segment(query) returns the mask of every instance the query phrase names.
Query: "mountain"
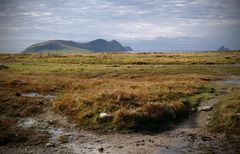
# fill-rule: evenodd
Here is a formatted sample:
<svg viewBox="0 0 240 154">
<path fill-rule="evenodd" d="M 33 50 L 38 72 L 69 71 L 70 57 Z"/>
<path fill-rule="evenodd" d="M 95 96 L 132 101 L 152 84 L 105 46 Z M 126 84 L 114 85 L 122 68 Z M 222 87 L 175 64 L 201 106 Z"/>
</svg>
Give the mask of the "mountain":
<svg viewBox="0 0 240 154">
<path fill-rule="evenodd" d="M 217 50 L 220 51 L 229 51 L 230 49 L 223 46 L 222 46 Z"/>
<path fill-rule="evenodd" d="M 39 43 L 32 45 L 24 50 L 22 53 L 33 53 L 52 52 L 119 52 L 132 51 L 132 48 L 128 46 L 125 47 L 121 45 L 118 41 L 114 40 L 110 41 L 107 41 L 103 39 L 98 39 L 90 42 L 84 43 L 80 43 L 71 41 L 59 40 L 50 40 L 45 42 Z"/>
</svg>

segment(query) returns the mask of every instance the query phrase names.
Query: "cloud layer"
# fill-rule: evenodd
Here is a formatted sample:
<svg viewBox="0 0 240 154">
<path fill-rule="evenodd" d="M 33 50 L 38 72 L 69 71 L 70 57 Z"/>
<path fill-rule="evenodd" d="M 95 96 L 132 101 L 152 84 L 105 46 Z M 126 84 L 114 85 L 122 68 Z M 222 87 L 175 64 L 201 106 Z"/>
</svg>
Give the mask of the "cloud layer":
<svg viewBox="0 0 240 154">
<path fill-rule="evenodd" d="M 171 50 L 175 44 L 174 50 L 181 49 L 198 49 L 212 49 L 223 44 L 235 49 L 240 48 L 240 12 L 239 10 L 240 4 L 239 0 L 173 0 L 130 0 L 50 0 L 40 0 L 36 1 L 28 0 L 0 0 L 0 51 L 21 51 L 30 44 L 51 39 L 63 39 L 79 41 L 89 41 L 97 38 L 116 39 L 134 47 L 136 49 L 151 50 L 149 49 L 158 50 Z M 168 46 L 158 46 L 157 43 L 172 44 Z M 207 42 L 205 46 L 198 44 Z M 209 41 L 213 43 L 209 46 Z"/>
</svg>

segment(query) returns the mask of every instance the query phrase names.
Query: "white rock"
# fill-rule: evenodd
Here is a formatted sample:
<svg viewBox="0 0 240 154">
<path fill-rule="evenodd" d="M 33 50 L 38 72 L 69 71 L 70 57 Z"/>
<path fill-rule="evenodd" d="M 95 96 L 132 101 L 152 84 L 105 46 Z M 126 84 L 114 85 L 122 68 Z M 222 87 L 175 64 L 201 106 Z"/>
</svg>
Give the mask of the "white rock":
<svg viewBox="0 0 240 154">
<path fill-rule="evenodd" d="M 236 113 L 236 117 L 237 115 L 240 119 L 240 113 Z"/>
<path fill-rule="evenodd" d="M 199 113 L 201 111 L 210 111 L 214 108 L 211 106 L 206 106 L 198 108 Z"/>
<path fill-rule="evenodd" d="M 52 143 L 48 143 L 44 146 L 47 147 L 53 147 L 56 146 Z"/>
<path fill-rule="evenodd" d="M 105 113 L 100 113 L 100 118 L 110 117 L 112 115 Z"/>
</svg>

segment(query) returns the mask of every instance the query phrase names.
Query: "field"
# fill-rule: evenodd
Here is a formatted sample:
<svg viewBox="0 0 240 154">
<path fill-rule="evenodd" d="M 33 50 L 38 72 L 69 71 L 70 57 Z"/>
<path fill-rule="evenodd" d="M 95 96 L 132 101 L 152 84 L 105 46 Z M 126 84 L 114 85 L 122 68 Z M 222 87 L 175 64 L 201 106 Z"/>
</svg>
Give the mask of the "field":
<svg viewBox="0 0 240 154">
<path fill-rule="evenodd" d="M 18 119 L 36 116 L 43 113 L 46 106 L 50 108 L 56 113 L 65 116 L 83 130 L 96 130 L 100 132 L 159 132 L 165 129 L 169 129 L 175 124 L 189 117 L 197 109 L 201 102 L 220 95 L 219 88 L 212 83 L 214 82 L 226 80 L 232 77 L 239 77 L 240 73 L 240 51 L 231 51 L 229 52 L 175 53 L 107 53 L 85 54 L 1 54 L 0 57 L 0 109 L 0 127 L 1 131 L 0 138 L 0 143 L 5 144 L 9 142 L 21 142 L 28 139 L 29 134 L 37 133 L 30 129 L 27 131 L 22 128 L 18 128 Z M 220 126 L 223 130 L 232 130 L 233 128 L 236 133 L 239 129 L 239 117 L 233 117 L 239 113 L 239 88 L 230 87 L 233 93 L 228 96 L 224 96 L 223 100 L 232 100 L 234 104 L 227 104 L 221 103 L 214 109 L 217 122 L 212 120 L 211 130 L 216 131 Z M 57 96 L 46 104 L 46 98 L 38 97 L 24 97 L 24 94 L 34 93 L 40 96 Z M 221 126 L 217 125 L 228 117 L 229 124 L 225 123 Z M 225 115 L 233 114 L 228 116 L 219 117 L 218 115 L 224 112 Z M 46 137 L 41 137 L 41 142 L 45 143 Z M 14 137 L 13 132 L 18 132 L 19 135 Z M 222 109 L 226 106 L 229 109 Z M 104 113 L 106 116 L 99 116 Z"/>
</svg>

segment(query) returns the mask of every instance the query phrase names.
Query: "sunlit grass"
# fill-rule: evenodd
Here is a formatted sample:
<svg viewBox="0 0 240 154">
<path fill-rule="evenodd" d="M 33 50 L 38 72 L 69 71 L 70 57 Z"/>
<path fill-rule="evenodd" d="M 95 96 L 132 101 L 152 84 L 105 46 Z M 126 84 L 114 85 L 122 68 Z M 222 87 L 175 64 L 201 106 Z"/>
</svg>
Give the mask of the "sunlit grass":
<svg viewBox="0 0 240 154">
<path fill-rule="evenodd" d="M 66 93 L 57 99 L 54 103 L 55 109 L 66 114 L 76 120 L 79 125 L 82 126 L 93 129 L 109 129 L 109 128 L 141 130 L 142 129 L 159 129 L 163 124 L 172 122 L 187 116 L 191 107 L 189 103 L 184 101 L 184 97 L 197 93 L 199 89 L 205 82 L 196 76 L 169 76 L 169 79 L 159 77 L 157 81 L 149 81 L 143 80 L 139 81 L 119 80 L 111 79 L 76 81 Z M 100 113 L 107 113 L 111 115 L 111 119 L 107 121 L 102 122 L 99 118 Z"/>
<path fill-rule="evenodd" d="M 212 130 L 219 132 L 224 132 L 232 134 L 240 134 L 240 92 L 240 88 L 239 86 L 230 89 L 230 93 L 227 95 L 222 97 L 218 104 L 217 105 L 214 111 L 213 117 L 209 125 Z"/>
<path fill-rule="evenodd" d="M 53 94 L 59 97 L 52 102 L 55 111 L 66 115 L 75 121 L 80 126 L 87 129 L 138 130 L 161 130 L 168 124 L 178 121 L 188 116 L 192 107 L 197 107 L 200 102 L 205 100 L 212 96 L 215 91 L 212 87 L 208 85 L 210 81 L 220 79 L 230 75 L 240 75 L 239 62 L 240 52 L 217 52 L 195 53 L 173 53 L 169 54 L 153 53 L 148 54 L 142 53 L 129 54 L 125 53 L 69 54 L 31 54 L 25 55 L 19 54 L 15 55 L 5 54 L 0 54 L 0 61 L 5 67 L 1 67 L 0 74 L 1 86 L 6 94 L 10 91 L 15 93 L 32 92 L 36 92 L 40 94 Z M 110 115 L 107 119 L 100 119 L 100 113 L 106 113 Z M 15 85 L 16 80 L 21 81 L 20 85 Z M 3 94 L 3 100 L 8 100 Z"/>
<path fill-rule="evenodd" d="M 142 53 L 107 53 L 85 54 L 82 53 L 78 54 L 30 54 L 24 55 L 18 54 L 13 56 L 8 54 L 2 54 L 0 57 L 0 61 L 29 62 L 41 62 L 62 63 L 66 63 L 71 64 L 69 63 L 94 64 L 234 64 L 240 62 L 240 51 L 232 51 L 230 52 L 213 52 L 191 53 L 148 53 L 150 54 Z"/>
</svg>

